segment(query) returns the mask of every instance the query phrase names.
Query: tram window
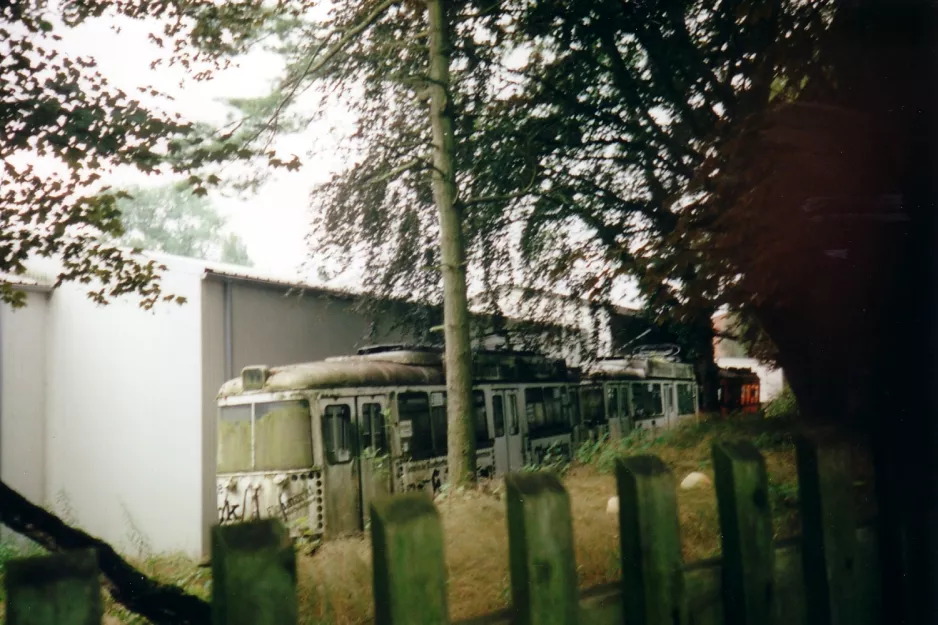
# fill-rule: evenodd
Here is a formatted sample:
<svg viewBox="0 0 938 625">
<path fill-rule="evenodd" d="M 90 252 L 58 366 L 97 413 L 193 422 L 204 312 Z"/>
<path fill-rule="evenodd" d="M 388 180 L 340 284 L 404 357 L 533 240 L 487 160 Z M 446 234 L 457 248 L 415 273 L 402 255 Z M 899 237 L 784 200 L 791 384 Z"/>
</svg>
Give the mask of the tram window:
<svg viewBox="0 0 938 625">
<path fill-rule="evenodd" d="M 626 418 L 630 417 L 632 413 L 628 389 L 628 385 L 623 385 L 618 387 L 619 397 L 619 414 L 621 418 Z"/>
<path fill-rule="evenodd" d="M 632 389 L 633 407 L 636 419 L 646 419 L 661 415 L 663 407 L 662 402 L 661 385 L 656 383 L 651 383 L 641 382 L 632 384 Z"/>
<path fill-rule="evenodd" d="M 564 395 L 566 399 L 565 408 L 567 411 L 567 423 L 574 425 L 578 425 L 580 421 L 579 396 L 575 389 L 564 389 Z"/>
<path fill-rule="evenodd" d="M 606 415 L 607 419 L 617 419 L 619 416 L 619 411 L 618 388 L 614 386 L 609 386 L 607 389 L 607 408 Z"/>
<path fill-rule="evenodd" d="M 387 452 L 385 420 L 380 404 L 376 403 L 367 403 L 361 405 L 362 415 L 362 448 L 367 449 L 371 447 L 376 454 L 383 454 Z"/>
<path fill-rule="evenodd" d="M 561 390 L 558 386 L 548 388 L 530 388 L 525 390 L 525 399 L 529 431 L 532 436 L 543 435 L 564 430 L 570 428 L 565 418 Z"/>
<path fill-rule="evenodd" d="M 552 387 L 545 390 L 546 397 L 547 417 L 549 422 L 555 427 L 561 429 L 569 429 L 569 421 L 565 419 L 562 395 L 562 389 L 559 387 Z"/>
<path fill-rule="evenodd" d="M 477 449 L 487 448 L 492 446 L 493 443 L 488 430 L 485 397 L 483 391 L 473 391 L 474 420 L 476 443 Z"/>
<path fill-rule="evenodd" d="M 447 444 L 447 418 L 446 393 L 440 392 L 430 393 L 430 406 L 433 446 L 433 456 L 446 456 L 448 447 Z"/>
<path fill-rule="evenodd" d="M 256 404 L 254 413 L 255 463 L 254 470 L 283 470 L 300 469 L 312 466 L 313 462 L 311 421 L 308 401 L 302 400 L 293 400 Z"/>
<path fill-rule="evenodd" d="M 248 471 L 252 469 L 251 439 L 252 435 L 251 421 L 252 409 L 252 404 L 222 407 L 219 412 L 217 459 L 217 472 L 222 473 Z"/>
<path fill-rule="evenodd" d="M 691 384 L 677 384 L 678 406 L 678 414 L 690 414 L 695 412 L 693 397 L 693 388 Z"/>
<path fill-rule="evenodd" d="M 323 431 L 326 455 L 329 464 L 342 464 L 351 461 L 353 448 L 351 414 L 350 407 L 345 404 L 326 405 L 323 416 Z"/>
<path fill-rule="evenodd" d="M 603 419 L 603 392 L 601 387 L 597 386 L 583 388 L 581 397 L 582 405 L 582 411 L 581 415 L 584 423 L 589 425 L 601 423 Z"/>
<path fill-rule="evenodd" d="M 505 426 L 503 396 L 496 394 L 493 397 L 493 417 L 495 433 L 495 438 L 502 438 L 505 434 Z"/>
<path fill-rule="evenodd" d="M 398 406 L 399 418 L 401 422 L 407 421 L 411 423 L 410 455 L 412 459 L 424 459 L 433 457 L 433 435 L 430 416 L 430 405 L 427 393 L 411 392 L 398 394 Z"/>
<path fill-rule="evenodd" d="M 647 398 L 648 394 L 648 389 L 644 383 L 636 383 L 632 385 L 632 394 L 634 414 L 637 419 L 642 419 L 650 416 L 648 412 L 649 408 L 649 402 Z"/>
<path fill-rule="evenodd" d="M 661 384 L 652 384 L 651 386 L 652 406 L 655 412 L 654 414 L 663 414 L 662 388 Z"/>
<path fill-rule="evenodd" d="M 543 389 L 537 388 L 529 388 L 525 390 L 525 407 L 529 433 L 546 425 L 546 414 Z"/>
<path fill-rule="evenodd" d="M 513 395 L 508 395 L 508 427 L 509 435 L 517 435 L 520 433 L 519 418 L 517 400 L 517 396 Z"/>
</svg>

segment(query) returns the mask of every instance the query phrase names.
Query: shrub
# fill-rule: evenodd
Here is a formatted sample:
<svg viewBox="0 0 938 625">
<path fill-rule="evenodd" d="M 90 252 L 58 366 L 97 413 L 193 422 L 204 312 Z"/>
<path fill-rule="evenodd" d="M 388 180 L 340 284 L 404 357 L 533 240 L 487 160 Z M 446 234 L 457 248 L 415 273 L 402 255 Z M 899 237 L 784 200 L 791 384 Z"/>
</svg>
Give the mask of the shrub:
<svg viewBox="0 0 938 625">
<path fill-rule="evenodd" d="M 764 410 L 765 417 L 770 418 L 782 418 L 791 419 L 798 416 L 799 410 L 796 397 L 787 382 L 778 395 L 765 405 Z"/>
</svg>

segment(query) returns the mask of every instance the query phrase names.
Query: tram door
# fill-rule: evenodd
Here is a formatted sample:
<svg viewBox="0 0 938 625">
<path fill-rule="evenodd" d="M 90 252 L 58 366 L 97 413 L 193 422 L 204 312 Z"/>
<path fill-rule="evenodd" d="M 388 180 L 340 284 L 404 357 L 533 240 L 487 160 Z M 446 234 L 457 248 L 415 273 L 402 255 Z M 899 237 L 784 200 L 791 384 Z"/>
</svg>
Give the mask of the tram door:
<svg viewBox="0 0 938 625">
<path fill-rule="evenodd" d="M 385 416 L 387 404 L 386 396 L 360 396 L 356 398 L 357 408 L 360 456 L 359 460 L 360 490 L 361 501 L 360 506 L 360 529 L 364 529 L 365 518 L 374 499 L 390 493 L 391 488 L 390 479 L 391 479 L 388 438 Z"/>
<path fill-rule="evenodd" d="M 361 529 L 361 492 L 358 431 L 355 398 L 322 398 L 320 406 L 325 461 L 324 466 L 325 535 L 330 538 L 355 533 Z"/>
<path fill-rule="evenodd" d="M 663 421 L 663 427 L 674 427 L 678 422 L 676 404 L 674 397 L 674 384 L 669 383 L 662 385 L 662 403 L 664 416 Z"/>
<path fill-rule="evenodd" d="M 518 395 L 516 391 L 492 391 L 492 411 L 495 437 L 494 442 L 496 471 L 497 475 L 521 470 L 524 465 L 523 450 L 523 445 L 519 414 Z"/>
</svg>

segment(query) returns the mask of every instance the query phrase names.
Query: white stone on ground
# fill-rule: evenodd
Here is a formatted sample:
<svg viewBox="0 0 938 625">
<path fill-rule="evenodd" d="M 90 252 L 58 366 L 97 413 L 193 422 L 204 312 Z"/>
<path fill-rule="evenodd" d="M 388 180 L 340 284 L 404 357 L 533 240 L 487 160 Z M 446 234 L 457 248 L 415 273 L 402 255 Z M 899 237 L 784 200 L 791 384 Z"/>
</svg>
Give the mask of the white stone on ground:
<svg viewBox="0 0 938 625">
<path fill-rule="evenodd" d="M 712 483 L 709 477 L 703 473 L 699 472 L 692 472 L 686 476 L 680 485 L 682 489 L 690 489 L 704 485 L 709 485 Z"/>
</svg>

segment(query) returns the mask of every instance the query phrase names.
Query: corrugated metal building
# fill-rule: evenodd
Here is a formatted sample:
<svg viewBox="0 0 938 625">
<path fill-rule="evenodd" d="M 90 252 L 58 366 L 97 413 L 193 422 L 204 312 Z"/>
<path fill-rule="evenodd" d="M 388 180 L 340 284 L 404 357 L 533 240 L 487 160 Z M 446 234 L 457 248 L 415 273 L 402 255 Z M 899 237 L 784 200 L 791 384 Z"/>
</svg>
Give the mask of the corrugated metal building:
<svg viewBox="0 0 938 625">
<path fill-rule="evenodd" d="M 180 551 L 197 557 L 208 553 L 208 530 L 217 517 L 214 477 L 215 451 L 215 395 L 221 384 L 248 365 L 301 362 L 347 353 L 370 342 L 406 340 L 388 319 L 371 319 L 354 308 L 358 295 L 245 271 L 241 268 L 152 253 L 167 268 L 162 279 L 164 291 L 188 298 L 185 306 L 161 305 L 147 312 L 131 297 L 100 307 L 87 298 L 85 285 L 68 284 L 54 290 L 40 280 L 22 280 L 29 306 L 16 310 L 0 305 L 0 477 L 35 503 L 50 507 L 85 530 L 125 550 Z M 55 264 L 40 262 L 34 268 L 54 276 Z M 565 328 L 571 336 L 596 331 Z"/>
</svg>

